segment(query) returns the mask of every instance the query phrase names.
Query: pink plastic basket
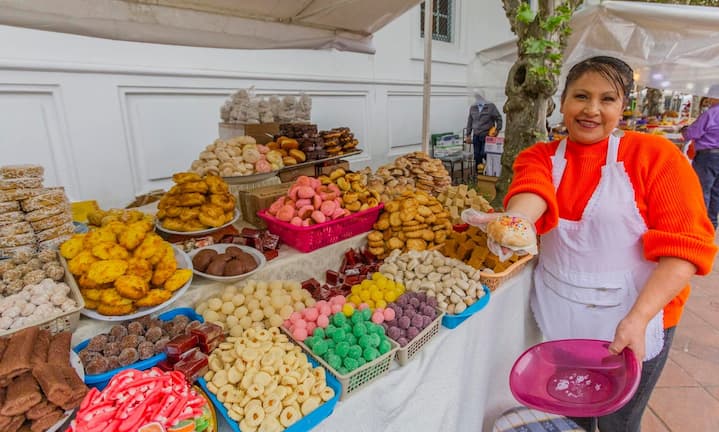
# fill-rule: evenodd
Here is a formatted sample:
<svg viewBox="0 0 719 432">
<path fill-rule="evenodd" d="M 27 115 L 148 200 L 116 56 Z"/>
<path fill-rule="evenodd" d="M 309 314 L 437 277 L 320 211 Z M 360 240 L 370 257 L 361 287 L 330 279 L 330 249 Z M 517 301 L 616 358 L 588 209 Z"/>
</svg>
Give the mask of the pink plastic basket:
<svg viewBox="0 0 719 432">
<path fill-rule="evenodd" d="M 307 227 L 300 227 L 281 221 L 270 215 L 264 210 L 258 212 L 258 216 L 265 221 L 270 232 L 279 236 L 281 241 L 302 252 L 310 252 L 348 238 L 370 231 L 377 220 L 380 212 L 385 206 L 381 205 L 351 215 L 346 217 Z"/>
</svg>

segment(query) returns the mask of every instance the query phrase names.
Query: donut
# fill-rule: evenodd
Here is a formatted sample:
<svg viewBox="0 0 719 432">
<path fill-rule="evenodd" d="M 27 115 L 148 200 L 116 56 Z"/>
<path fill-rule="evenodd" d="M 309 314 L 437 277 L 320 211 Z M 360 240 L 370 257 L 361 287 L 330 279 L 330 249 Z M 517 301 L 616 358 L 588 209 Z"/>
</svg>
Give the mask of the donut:
<svg viewBox="0 0 719 432">
<path fill-rule="evenodd" d="M 296 149 L 290 149 L 289 152 L 289 156 L 293 158 L 298 162 L 305 162 L 306 160 L 306 156 L 304 152 L 300 150 Z"/>
<path fill-rule="evenodd" d="M 234 209 L 235 205 L 235 201 L 233 196 L 228 194 L 210 194 L 210 203 L 219 207 L 226 211 Z"/>
</svg>

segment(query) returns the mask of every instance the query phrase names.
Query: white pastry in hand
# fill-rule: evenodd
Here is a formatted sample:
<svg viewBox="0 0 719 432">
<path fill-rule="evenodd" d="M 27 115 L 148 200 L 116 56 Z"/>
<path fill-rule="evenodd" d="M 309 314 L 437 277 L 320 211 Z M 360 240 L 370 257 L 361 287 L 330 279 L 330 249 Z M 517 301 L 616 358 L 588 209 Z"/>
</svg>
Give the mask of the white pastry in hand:
<svg viewBox="0 0 719 432">
<path fill-rule="evenodd" d="M 487 225 L 487 234 L 498 243 L 502 246 L 512 249 L 519 249 L 526 250 L 530 253 L 529 249 L 536 249 L 536 235 L 533 226 L 526 220 L 519 217 L 508 215 L 502 215 Z"/>
</svg>

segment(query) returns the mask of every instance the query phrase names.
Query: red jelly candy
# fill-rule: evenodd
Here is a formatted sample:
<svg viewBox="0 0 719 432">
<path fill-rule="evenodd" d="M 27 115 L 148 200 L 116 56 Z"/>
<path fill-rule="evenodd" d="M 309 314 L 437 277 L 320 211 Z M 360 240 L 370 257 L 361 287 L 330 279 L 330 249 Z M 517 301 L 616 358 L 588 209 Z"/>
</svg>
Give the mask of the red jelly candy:
<svg viewBox="0 0 719 432">
<path fill-rule="evenodd" d="M 191 330 L 191 334 L 197 337 L 198 343 L 207 345 L 213 340 L 218 337 L 224 334 L 222 327 L 216 324 L 208 322 L 206 322 Z"/>
<path fill-rule="evenodd" d="M 167 343 L 165 347 L 165 351 L 168 356 L 179 357 L 183 353 L 188 351 L 196 346 L 198 342 L 198 337 L 192 334 L 188 335 L 184 334 L 175 337 L 171 341 Z"/>
<path fill-rule="evenodd" d="M 183 373 L 189 382 L 193 382 L 198 378 L 206 374 L 209 369 L 208 364 L 208 357 L 204 354 L 200 352 L 195 352 L 195 354 L 189 358 L 184 359 L 174 365 L 174 370 Z"/>
<path fill-rule="evenodd" d="M 326 282 L 331 285 L 337 285 L 339 282 L 339 276 L 338 272 L 331 270 L 327 270 L 326 273 Z"/>
<path fill-rule="evenodd" d="M 269 261 L 273 259 L 278 257 L 279 253 L 280 252 L 276 249 L 270 249 L 272 250 L 267 250 L 263 251 L 263 253 L 267 261 Z"/>
</svg>

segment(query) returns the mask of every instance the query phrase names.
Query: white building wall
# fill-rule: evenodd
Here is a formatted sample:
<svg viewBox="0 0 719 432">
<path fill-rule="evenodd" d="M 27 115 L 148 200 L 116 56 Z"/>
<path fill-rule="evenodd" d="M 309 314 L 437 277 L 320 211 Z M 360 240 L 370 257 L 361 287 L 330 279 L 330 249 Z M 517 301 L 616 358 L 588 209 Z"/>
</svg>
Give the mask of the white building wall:
<svg viewBox="0 0 719 432">
<path fill-rule="evenodd" d="M 422 41 L 419 36 L 419 8 L 414 8 L 375 35 L 375 56 L 333 51 L 244 51 L 130 43 L 0 26 L 0 163 L 42 163 L 46 168 L 46 185 L 63 184 L 72 200 L 97 199 L 101 206 L 123 206 L 137 195 L 168 186 L 171 173 L 187 169 L 202 148 L 216 139 L 220 106 L 234 90 L 254 85 L 260 94 L 296 94 L 303 90 L 313 97 L 312 120 L 322 128 L 349 126 L 357 135 L 365 153 L 354 158 L 352 167 L 377 166 L 400 154 L 419 149 L 421 126 L 422 76 Z M 469 100 L 469 66 L 478 50 L 508 39 L 511 35 L 499 0 L 455 0 L 455 43 L 434 42 L 434 51 L 431 130 L 435 132 L 460 131 L 464 127 Z"/>
</svg>

